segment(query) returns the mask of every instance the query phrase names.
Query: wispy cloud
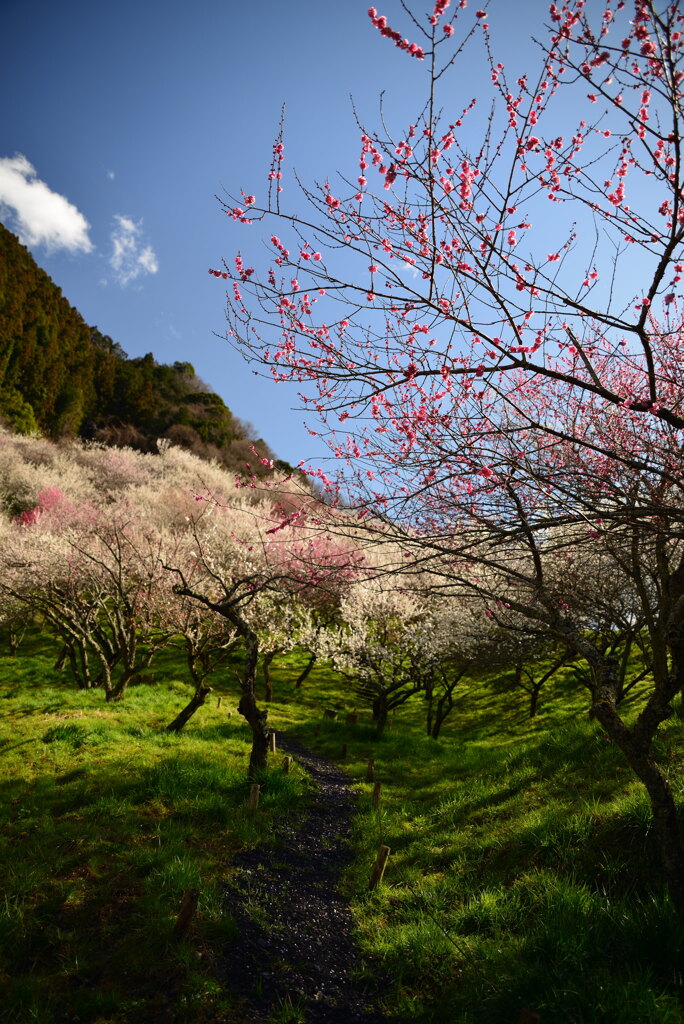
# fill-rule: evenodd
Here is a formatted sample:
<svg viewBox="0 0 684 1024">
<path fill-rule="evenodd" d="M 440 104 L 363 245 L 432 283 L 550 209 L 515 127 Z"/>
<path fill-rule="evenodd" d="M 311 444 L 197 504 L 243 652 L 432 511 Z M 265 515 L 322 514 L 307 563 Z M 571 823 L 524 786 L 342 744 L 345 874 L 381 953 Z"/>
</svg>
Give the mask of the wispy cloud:
<svg viewBox="0 0 684 1024">
<path fill-rule="evenodd" d="M 112 170 L 108 170 L 106 173 L 107 178 L 110 180 L 114 180 L 115 178 L 115 172 Z"/>
<path fill-rule="evenodd" d="M 141 221 L 136 222 L 130 217 L 118 214 L 114 216 L 115 225 L 111 235 L 112 249 L 109 264 L 116 280 L 123 286 L 146 274 L 157 274 L 159 267 L 157 257 L 150 245 L 145 244 Z"/>
<path fill-rule="evenodd" d="M 13 157 L 0 158 L 0 212 L 9 212 L 9 220 L 23 242 L 30 246 L 43 245 L 49 250 L 65 249 L 72 252 L 91 252 L 93 247 L 88 234 L 89 224 L 79 210 L 62 195 L 51 190 L 47 184 L 38 178 L 35 169 L 25 156 L 17 154 Z"/>
</svg>

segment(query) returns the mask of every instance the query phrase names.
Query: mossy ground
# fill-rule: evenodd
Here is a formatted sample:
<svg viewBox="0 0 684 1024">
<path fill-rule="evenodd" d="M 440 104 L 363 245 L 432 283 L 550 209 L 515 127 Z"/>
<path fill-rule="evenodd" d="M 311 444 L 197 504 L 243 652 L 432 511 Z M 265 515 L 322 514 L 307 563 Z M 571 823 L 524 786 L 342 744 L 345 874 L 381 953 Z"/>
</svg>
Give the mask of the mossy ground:
<svg viewBox="0 0 684 1024">
<path fill-rule="evenodd" d="M 619 753 L 587 715 L 587 697 L 568 669 L 545 688 L 540 716 L 528 719 L 525 694 L 511 689 L 511 675 L 492 675 L 464 685 L 439 741 L 424 736 L 424 707 L 419 698 L 399 711 L 381 738 L 366 719 L 352 726 L 343 720 L 355 703 L 353 691 L 321 665 L 298 691 L 293 683 L 303 660 L 293 656 L 273 666 L 276 691 L 269 722 L 343 765 L 361 794 L 354 839 L 355 858 L 344 884 L 357 920 L 364 965 L 384 979 L 387 1015 L 427 1024 L 500 1024 L 517 1021 L 524 1006 L 540 1014 L 543 1024 L 682 1024 L 684 931 L 665 895 L 646 798 Z M 212 681 L 215 693 L 178 737 L 162 729 L 190 696 L 181 659 L 166 653 L 148 680 L 132 688 L 122 703 L 106 705 L 100 691 L 78 692 L 67 674 L 53 671 L 57 649 L 33 635 L 14 658 L 0 657 L 2 720 L 0 740 L 0 874 L 3 880 L 0 926 L 2 1001 L 0 1020 L 46 1024 L 76 1020 L 101 1024 L 240 1021 L 239 1011 L 220 981 L 220 960 L 234 937 L 234 924 L 223 913 L 221 893 L 234 851 L 268 840 L 274 819 L 307 801 L 307 783 L 300 770 L 284 776 L 278 755 L 271 763 L 257 815 L 246 811 L 249 732 L 235 711 L 236 690 L 232 668 Z M 664 730 L 658 751 L 679 796 L 682 789 L 683 724 L 674 718 Z M 174 939 L 171 932 L 185 889 L 200 890 L 198 913 L 186 940 Z M 369 894 L 368 878 L 380 842 L 392 850 L 383 886 Z M 372 756 L 382 788 L 380 806 L 373 810 L 365 766 Z M 324 708 L 340 709 L 337 720 L 322 718 Z"/>
</svg>

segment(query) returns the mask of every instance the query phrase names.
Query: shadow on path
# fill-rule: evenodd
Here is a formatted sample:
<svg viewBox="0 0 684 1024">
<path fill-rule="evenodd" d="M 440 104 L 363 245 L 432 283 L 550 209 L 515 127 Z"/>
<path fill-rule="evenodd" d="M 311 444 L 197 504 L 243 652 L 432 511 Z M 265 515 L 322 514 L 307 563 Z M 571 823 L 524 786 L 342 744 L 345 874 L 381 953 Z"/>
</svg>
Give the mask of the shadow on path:
<svg viewBox="0 0 684 1024">
<path fill-rule="evenodd" d="M 355 800 L 346 776 L 337 767 L 286 736 L 278 736 L 279 749 L 295 758 L 317 783 L 306 815 L 290 819 L 275 829 L 275 844 L 238 854 L 233 863 L 238 870 L 226 891 L 225 907 L 237 923 L 238 935 L 235 945 L 226 951 L 225 978 L 233 990 L 245 999 L 246 1021 L 265 1022 L 289 1006 L 301 1013 L 287 1018 L 313 1024 L 386 1024 L 386 1017 L 378 1010 L 379 994 L 372 984 L 357 979 L 360 960 L 353 936 L 353 918 L 337 887 L 341 873 L 350 860 L 349 843 Z"/>
</svg>

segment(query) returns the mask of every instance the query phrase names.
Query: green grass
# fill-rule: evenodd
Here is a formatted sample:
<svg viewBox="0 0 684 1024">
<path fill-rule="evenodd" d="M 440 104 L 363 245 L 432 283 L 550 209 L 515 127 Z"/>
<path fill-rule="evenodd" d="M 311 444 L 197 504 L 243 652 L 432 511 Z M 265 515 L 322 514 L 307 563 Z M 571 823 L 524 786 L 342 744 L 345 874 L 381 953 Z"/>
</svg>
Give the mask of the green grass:
<svg viewBox="0 0 684 1024">
<path fill-rule="evenodd" d="M 222 881 L 229 875 L 231 856 L 238 850 L 268 840 L 274 819 L 306 800 L 306 776 L 298 769 L 285 776 L 276 763 L 266 776 L 258 815 L 247 811 L 249 731 L 235 711 L 234 695 L 225 690 L 220 711 L 212 698 L 179 736 L 162 731 L 191 693 L 170 657 L 163 666 L 165 680 L 133 687 L 122 703 L 106 704 L 100 691 L 76 691 L 67 674 L 54 673 L 55 652 L 51 645 L 32 639 L 16 659 L 0 659 L 2 725 L 0 729 L 0 943 L 1 1021 L 50 1023 L 64 1020 L 101 1021 L 110 1024 L 171 1019 L 192 1022 L 219 1016 L 231 1003 L 216 980 L 215 959 L 234 935 L 234 923 L 222 912 Z M 198 912 L 186 941 L 175 940 L 171 932 L 186 888 L 200 891 Z"/>
<path fill-rule="evenodd" d="M 360 971 L 377 976 L 388 1016 L 423 1024 L 515 1024 L 524 1006 L 540 1014 L 543 1024 L 683 1024 L 684 931 L 665 894 L 646 798 L 618 751 L 587 716 L 587 698 L 568 669 L 544 689 L 541 714 L 529 720 L 526 693 L 512 690 L 506 674 L 464 685 L 439 742 L 425 737 L 424 706 L 419 697 L 398 711 L 380 738 L 363 711 L 361 723 L 347 726 L 343 713 L 354 708 L 354 694 L 328 668 L 318 665 L 300 691 L 293 684 L 304 660 L 292 655 L 273 664 L 276 693 L 268 721 L 343 765 L 359 793 L 352 863 L 344 879 L 364 957 Z M 51 1024 L 72 1019 L 113 1024 L 174 1020 L 185 1024 L 242 1019 L 219 981 L 218 961 L 234 938 L 234 925 L 222 912 L 222 886 L 235 851 L 268 840 L 273 821 L 306 801 L 306 781 L 300 769 L 284 776 L 276 757 L 256 817 L 246 811 L 249 731 L 235 712 L 233 672 L 213 681 L 216 692 L 179 737 L 161 730 L 190 696 L 179 661 L 166 653 L 153 670 L 154 681 L 134 686 L 121 704 L 107 705 L 98 691 L 80 692 L 52 670 L 55 650 L 33 639 L 16 659 L 0 659 L 4 732 L 0 736 L 0 877 L 4 877 L 4 904 L 0 904 L 3 1000 L 0 1020 Z M 674 719 L 663 732 L 658 749 L 679 798 L 682 793 L 682 722 Z M 200 890 L 199 912 L 187 939 L 175 942 L 170 933 L 186 888 Z M 369 894 L 369 873 L 381 841 L 392 848 L 384 883 Z M 304 1009 L 286 1000 L 273 1007 L 272 1021 L 299 1021 Z M 382 788 L 380 807 L 374 811 L 365 767 L 372 756 Z M 322 719 L 325 707 L 340 710 L 339 720 Z"/>
<path fill-rule="evenodd" d="M 587 697 L 567 672 L 545 690 L 544 712 L 534 719 L 527 718 L 525 693 L 512 691 L 504 678 L 486 678 L 464 690 L 439 742 L 424 736 L 424 709 L 419 699 L 396 714 L 390 731 L 379 738 L 368 723 L 351 726 L 324 719 L 316 736 L 313 716 L 302 715 L 299 733 L 304 742 L 336 759 L 347 743 L 345 764 L 361 795 L 355 831 L 355 861 L 346 878 L 364 952 L 385 984 L 387 1010 L 422 1024 L 504 1024 L 517 1021 L 523 1007 L 539 1013 L 544 1024 L 683 1024 L 684 929 L 666 897 L 646 796 L 619 753 L 587 715 Z M 658 748 L 678 796 L 682 796 L 682 723 L 674 720 L 664 731 Z M 369 894 L 368 878 L 380 842 L 392 848 L 383 886 Z M 382 787 L 380 809 L 371 808 L 372 784 L 365 781 L 367 759 L 373 757 Z M 332 678 L 314 680 L 328 704 L 335 702 Z M 320 695 L 313 690 L 297 700 L 320 705 Z"/>
</svg>

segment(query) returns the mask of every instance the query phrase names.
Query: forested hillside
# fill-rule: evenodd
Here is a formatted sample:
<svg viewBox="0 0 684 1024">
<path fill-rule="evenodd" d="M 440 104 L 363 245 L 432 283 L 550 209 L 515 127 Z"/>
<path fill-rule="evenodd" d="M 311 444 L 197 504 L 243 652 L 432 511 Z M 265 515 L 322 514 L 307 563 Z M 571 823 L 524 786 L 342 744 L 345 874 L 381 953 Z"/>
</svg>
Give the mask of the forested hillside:
<svg viewBox="0 0 684 1024">
<path fill-rule="evenodd" d="M 23 433 L 38 431 L 53 439 L 78 436 L 148 451 L 156 450 L 157 439 L 163 436 L 205 458 L 215 458 L 230 468 L 250 460 L 249 446 L 256 443 L 262 455 L 268 454 L 264 441 L 250 437 L 250 428 L 235 418 L 225 403 L 198 378 L 191 363 L 159 364 L 151 353 L 131 360 L 121 346 L 95 328 L 88 325 L 13 234 L 0 224 L 0 417 L 12 428 Z"/>
</svg>

